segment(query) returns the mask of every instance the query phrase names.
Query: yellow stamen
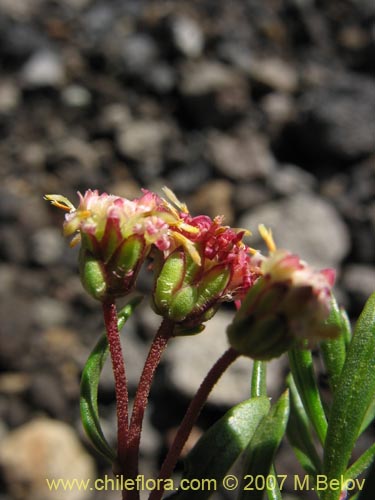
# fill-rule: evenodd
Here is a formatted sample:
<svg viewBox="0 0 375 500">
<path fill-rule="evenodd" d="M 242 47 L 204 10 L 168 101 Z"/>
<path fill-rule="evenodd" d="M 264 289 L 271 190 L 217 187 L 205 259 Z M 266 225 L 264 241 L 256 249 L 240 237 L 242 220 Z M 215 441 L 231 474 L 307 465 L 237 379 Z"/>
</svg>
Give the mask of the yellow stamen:
<svg viewBox="0 0 375 500">
<path fill-rule="evenodd" d="M 72 248 L 81 242 L 81 236 L 80 234 L 76 234 L 72 239 L 69 244 L 70 247 Z"/>
<path fill-rule="evenodd" d="M 201 265 L 201 258 L 193 243 L 187 238 L 181 234 L 176 232 L 173 233 L 175 239 L 186 249 L 195 263 L 199 266 Z"/>
<path fill-rule="evenodd" d="M 168 199 L 178 208 L 185 213 L 188 213 L 188 209 L 186 204 L 181 202 L 173 192 L 172 190 L 165 186 L 162 189 Z"/>
<path fill-rule="evenodd" d="M 277 248 L 273 238 L 272 231 L 272 230 L 265 227 L 265 225 L 261 224 L 258 227 L 259 232 L 261 236 L 265 242 L 268 248 L 270 253 L 271 253 L 275 252 Z"/>
<path fill-rule="evenodd" d="M 55 194 L 49 194 L 44 196 L 44 199 L 51 202 L 52 205 L 57 207 L 65 211 L 70 212 L 75 210 L 75 208 L 73 204 L 65 197 L 61 195 Z"/>
<path fill-rule="evenodd" d="M 200 230 L 196 227 L 183 222 L 177 224 L 178 228 L 187 232 L 195 234 L 198 234 Z"/>
<path fill-rule="evenodd" d="M 244 235 L 245 237 L 253 235 L 251 234 L 253 233 L 249 230 L 242 228 L 231 228 L 233 231 L 237 233 L 244 232 Z"/>
</svg>

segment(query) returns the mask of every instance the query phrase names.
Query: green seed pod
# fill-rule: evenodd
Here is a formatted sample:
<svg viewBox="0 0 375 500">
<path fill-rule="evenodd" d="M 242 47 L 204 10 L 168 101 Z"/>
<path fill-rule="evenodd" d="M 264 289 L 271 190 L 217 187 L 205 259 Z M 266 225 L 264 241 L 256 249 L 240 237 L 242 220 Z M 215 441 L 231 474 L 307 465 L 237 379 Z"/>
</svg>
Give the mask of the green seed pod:
<svg viewBox="0 0 375 500">
<path fill-rule="evenodd" d="M 178 248 L 168 257 L 162 266 L 157 277 L 153 297 L 154 310 L 160 315 L 168 318 L 176 323 L 176 334 L 186 335 L 196 333 L 201 330 L 201 324 L 216 312 L 215 304 L 224 294 L 230 279 L 230 271 L 223 265 L 217 265 L 205 272 L 201 268 L 184 249 Z"/>
<path fill-rule="evenodd" d="M 81 247 L 80 252 L 79 261 L 80 275 L 82 283 L 86 291 L 94 298 L 101 301 L 105 299 L 107 294 L 107 285 L 105 273 L 103 267 L 103 263 L 96 259 L 94 257 L 89 251 Z"/>
</svg>

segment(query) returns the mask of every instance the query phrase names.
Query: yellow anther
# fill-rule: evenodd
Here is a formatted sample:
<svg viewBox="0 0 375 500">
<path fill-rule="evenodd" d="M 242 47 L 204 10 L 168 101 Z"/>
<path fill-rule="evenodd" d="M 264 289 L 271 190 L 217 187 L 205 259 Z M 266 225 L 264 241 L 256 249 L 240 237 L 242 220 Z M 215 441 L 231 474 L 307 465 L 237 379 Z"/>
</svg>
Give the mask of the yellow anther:
<svg viewBox="0 0 375 500">
<path fill-rule="evenodd" d="M 261 224 L 258 227 L 259 232 L 261 236 L 265 242 L 268 248 L 270 253 L 271 253 L 275 252 L 277 248 L 273 238 L 272 231 L 272 230 L 265 227 L 265 225 Z"/>
<path fill-rule="evenodd" d="M 190 255 L 194 262 L 199 266 L 201 265 L 201 258 L 193 243 L 190 240 L 180 233 L 174 232 L 173 234 L 175 239 L 185 248 Z"/>
<path fill-rule="evenodd" d="M 185 203 L 182 203 L 173 192 L 172 190 L 165 186 L 162 189 L 168 199 L 178 208 L 184 213 L 188 213 L 188 209 Z"/>
<path fill-rule="evenodd" d="M 52 205 L 57 207 L 65 211 L 70 212 L 75 210 L 75 208 L 73 204 L 65 197 L 61 195 L 55 194 L 44 195 L 44 199 L 50 201 Z"/>
</svg>

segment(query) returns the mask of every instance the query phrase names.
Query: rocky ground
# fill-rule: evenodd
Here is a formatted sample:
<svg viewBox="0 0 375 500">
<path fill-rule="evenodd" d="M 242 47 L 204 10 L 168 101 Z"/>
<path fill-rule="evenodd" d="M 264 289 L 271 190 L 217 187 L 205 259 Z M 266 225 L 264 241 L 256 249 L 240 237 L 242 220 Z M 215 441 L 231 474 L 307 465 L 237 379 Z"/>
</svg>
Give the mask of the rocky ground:
<svg viewBox="0 0 375 500">
<path fill-rule="evenodd" d="M 79 421 L 78 402 L 80 373 L 88 353 L 103 327 L 98 305 L 84 294 L 77 276 L 76 253 L 61 236 L 62 214 L 42 200 L 43 193 L 61 193 L 76 201 L 76 191 L 96 188 L 127 197 L 139 196 L 140 186 L 157 190 L 168 184 L 194 213 L 225 214 L 227 223 L 255 230 L 259 221 L 272 226 L 279 246 L 287 246 L 315 265 L 338 269 L 337 297 L 354 319 L 375 286 L 374 248 L 375 196 L 374 121 L 375 89 L 373 59 L 375 44 L 371 27 L 375 17 L 375 5 L 372 1 L 266 0 L 145 1 L 137 0 L 0 0 L 0 167 L 2 176 L 0 203 L 0 290 L 1 300 L 0 369 L 0 460 L 2 467 L 0 500 L 104 499 L 103 494 L 62 492 L 45 495 L 44 477 L 96 476 L 110 471 L 86 443 Z M 165 357 L 154 388 L 143 441 L 143 473 L 151 477 L 187 403 L 210 364 L 224 349 L 224 336 L 216 337 L 231 313 L 224 308 L 201 336 L 174 343 Z M 196 430 L 196 436 L 229 406 L 246 397 L 249 365 L 240 361 L 215 390 Z M 131 393 L 134 393 L 141 365 L 157 322 L 145 303 L 127 330 L 125 342 Z M 106 434 L 114 440 L 114 396 L 110 367 L 105 368 L 101 390 L 102 412 Z M 279 394 L 284 364 L 280 361 L 270 371 L 270 394 Z M 293 475 L 297 470 L 288 448 L 282 451 L 281 468 Z M 140 288 L 148 287 L 146 276 L 140 280 Z M 261 245 L 255 234 L 251 245 Z"/>
</svg>

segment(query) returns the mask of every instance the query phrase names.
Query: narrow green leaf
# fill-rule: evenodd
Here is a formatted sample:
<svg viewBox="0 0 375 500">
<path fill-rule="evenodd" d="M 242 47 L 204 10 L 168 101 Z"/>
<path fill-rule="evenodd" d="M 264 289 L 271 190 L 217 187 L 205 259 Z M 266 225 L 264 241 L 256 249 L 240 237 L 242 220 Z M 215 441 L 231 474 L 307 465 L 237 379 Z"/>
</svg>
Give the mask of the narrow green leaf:
<svg viewBox="0 0 375 500">
<path fill-rule="evenodd" d="M 274 478 L 274 480 L 272 483 L 273 487 L 268 489 L 267 490 L 267 494 L 268 500 L 282 500 L 282 496 L 278 481 L 277 480 L 277 473 L 274 465 L 272 465 L 270 471 L 270 476 Z"/>
<path fill-rule="evenodd" d="M 232 408 L 203 435 L 186 459 L 184 479 L 216 479 L 219 483 L 237 458 L 246 447 L 253 436 L 259 424 L 268 412 L 270 405 L 268 398 L 264 397 L 256 397 L 245 401 Z M 210 497 L 212 491 L 180 491 L 172 498 L 180 500 L 189 500 L 193 499 L 204 500 Z"/>
<path fill-rule="evenodd" d="M 324 472 L 329 480 L 339 478 L 341 474 L 344 474 L 367 411 L 375 396 L 375 292 L 367 302 L 358 320 L 352 340 L 349 346 L 347 356 L 332 404 L 330 418 L 325 445 Z M 328 490 L 322 493 L 323 500 L 336 500 L 338 496 L 337 492 Z"/>
<path fill-rule="evenodd" d="M 285 433 L 289 414 L 289 393 L 287 390 L 280 398 L 276 404 L 272 407 L 267 416 L 263 419 L 246 449 L 244 453 L 245 461 L 243 476 L 257 476 L 267 478 L 270 472 L 275 454 Z M 261 500 L 267 488 L 267 481 L 265 481 L 264 488 L 259 487 L 249 490 L 244 482 L 240 489 L 239 500 Z"/>
<path fill-rule="evenodd" d="M 347 313 L 345 309 L 341 308 L 340 307 L 340 312 L 342 320 L 343 334 L 344 339 L 346 347 L 346 349 L 349 345 L 351 341 L 352 335 L 352 330 L 350 320 Z"/>
<path fill-rule="evenodd" d="M 371 403 L 370 404 L 366 412 L 359 432 L 358 437 L 365 431 L 370 424 L 374 421 L 375 417 L 375 396 Z"/>
<path fill-rule="evenodd" d="M 287 429 L 287 437 L 294 450 L 299 461 L 308 474 L 315 475 L 320 473 L 322 469 L 322 464 L 313 442 L 310 423 L 297 389 L 292 375 L 290 373 L 287 380 L 290 391 L 290 414 Z"/>
<path fill-rule="evenodd" d="M 332 295 L 331 308 L 331 312 L 327 322 L 328 325 L 336 325 L 340 330 L 340 336 L 336 339 L 328 340 L 320 344 L 324 362 L 328 374 L 330 386 L 333 393 L 335 392 L 340 375 L 345 362 L 346 352 L 346 343 L 344 331 L 346 327 L 342 315 L 341 311 L 334 297 Z"/>
<path fill-rule="evenodd" d="M 116 458 L 116 454 L 107 442 L 102 431 L 99 418 L 97 398 L 98 398 L 98 388 L 101 371 L 109 352 L 106 334 L 103 334 L 95 346 L 88 359 L 82 372 L 80 392 L 80 406 L 81 418 L 84 429 L 91 442 L 98 452 L 100 453 L 112 463 Z M 121 329 L 136 307 L 141 299 L 137 297 L 124 307 L 118 314 L 118 328 Z"/>
<path fill-rule="evenodd" d="M 365 479 L 364 486 L 361 490 L 358 496 L 358 500 L 368 500 L 373 497 L 373 496 L 375 489 L 375 459 L 374 459 Z"/>
<path fill-rule="evenodd" d="M 311 351 L 307 350 L 293 349 L 289 351 L 289 359 L 291 371 L 299 394 L 306 412 L 314 428 L 321 443 L 324 444 L 327 428 L 327 422 L 320 396 L 315 376 Z"/>
<path fill-rule="evenodd" d="M 344 478 L 346 480 L 351 479 L 355 479 L 367 469 L 375 458 L 375 442 L 357 459 L 345 473 Z"/>
<path fill-rule="evenodd" d="M 266 382 L 266 374 L 267 366 L 265 361 L 254 360 L 251 381 L 251 397 L 266 396 L 267 391 Z"/>
</svg>

